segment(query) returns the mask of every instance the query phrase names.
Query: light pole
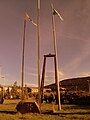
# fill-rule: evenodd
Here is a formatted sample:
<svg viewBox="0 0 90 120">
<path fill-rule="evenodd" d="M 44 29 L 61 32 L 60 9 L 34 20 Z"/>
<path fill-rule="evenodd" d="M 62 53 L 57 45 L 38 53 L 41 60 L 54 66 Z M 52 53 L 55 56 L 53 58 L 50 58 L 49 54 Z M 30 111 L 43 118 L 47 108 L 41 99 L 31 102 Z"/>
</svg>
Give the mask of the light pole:
<svg viewBox="0 0 90 120">
<path fill-rule="evenodd" d="M 52 19 L 52 23 L 53 35 L 54 43 L 54 47 L 55 61 L 55 79 L 57 92 L 58 102 L 58 110 L 61 110 L 60 95 L 60 91 L 59 84 L 59 75 L 58 64 L 57 51 L 56 38 L 56 33 L 55 26 L 55 22 L 54 15 L 57 14 L 60 18 L 62 21 L 63 19 L 57 11 L 53 8 L 53 4 L 51 5 Z"/>
<path fill-rule="evenodd" d="M 25 41 L 26 29 L 26 19 L 24 19 L 24 25 L 23 38 L 23 42 L 22 55 L 22 94 L 21 99 L 24 100 L 24 62 L 25 56 L 24 58 L 25 52 Z"/>
<path fill-rule="evenodd" d="M 39 97 L 38 104 L 39 102 L 40 114 L 41 112 L 41 98 L 40 85 L 40 0 L 37 0 L 37 28 L 38 42 L 38 91 Z"/>
<path fill-rule="evenodd" d="M 26 25 L 27 21 L 33 22 L 31 23 L 36 26 L 37 26 L 37 23 L 36 25 L 32 19 L 31 19 L 27 13 L 25 13 L 24 24 L 23 38 L 23 42 L 22 53 L 22 92 L 21 99 L 24 100 L 24 68 L 25 54 L 25 49 L 26 35 Z"/>
</svg>

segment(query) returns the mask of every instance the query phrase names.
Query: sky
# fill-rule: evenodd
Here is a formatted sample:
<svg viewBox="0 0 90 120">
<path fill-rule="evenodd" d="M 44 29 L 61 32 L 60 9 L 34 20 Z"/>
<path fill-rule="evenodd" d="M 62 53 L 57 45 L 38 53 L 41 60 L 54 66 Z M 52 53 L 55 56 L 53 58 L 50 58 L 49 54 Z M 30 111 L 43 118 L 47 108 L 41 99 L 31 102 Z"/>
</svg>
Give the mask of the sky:
<svg viewBox="0 0 90 120">
<path fill-rule="evenodd" d="M 90 21 L 90 0 L 41 0 L 40 13 L 40 61 L 41 75 L 42 73 L 43 59 L 43 55 L 51 53 L 52 55 L 54 52 L 52 25 L 51 7 L 51 3 L 53 3 L 55 9 L 60 13 L 64 20 L 63 22 L 61 21 L 57 15 L 55 15 L 55 23 L 57 42 L 57 55 L 58 59 L 59 75 L 60 75 L 59 80 L 62 80 L 66 78 L 81 77 L 90 75 Z M 21 70 L 22 48 L 23 28 L 23 24 L 26 11 L 30 17 L 37 23 L 37 0 L 0 0 L 0 84 L 3 85 L 13 85 L 16 80 L 20 86 L 21 84 Z M 37 58 L 38 50 L 37 27 L 32 24 L 31 22 L 27 22 L 26 29 L 26 34 L 25 55 L 25 73 L 24 84 L 26 84 L 32 86 L 36 86 L 38 82 L 37 73 L 38 69 L 37 68 L 37 64 L 38 56 Z M 47 61 L 46 65 L 46 69 L 45 84 L 49 84 L 54 82 L 54 62 L 52 58 L 48 58 Z"/>
</svg>

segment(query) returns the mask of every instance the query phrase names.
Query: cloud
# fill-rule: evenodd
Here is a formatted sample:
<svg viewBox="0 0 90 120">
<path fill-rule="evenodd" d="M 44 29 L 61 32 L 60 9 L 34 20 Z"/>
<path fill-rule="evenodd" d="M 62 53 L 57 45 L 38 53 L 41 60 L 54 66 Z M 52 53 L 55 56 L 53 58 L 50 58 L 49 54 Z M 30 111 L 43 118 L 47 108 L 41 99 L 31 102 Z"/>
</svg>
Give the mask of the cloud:
<svg viewBox="0 0 90 120">
<path fill-rule="evenodd" d="M 90 76 L 90 71 L 88 72 L 84 72 L 80 73 L 80 76 Z"/>
<path fill-rule="evenodd" d="M 25 84 L 29 87 L 38 87 L 38 84 L 33 84 L 27 83 Z"/>
<path fill-rule="evenodd" d="M 45 80 L 45 84 L 50 84 L 55 82 L 55 72 L 53 71 L 47 71 L 46 73 Z M 61 71 L 59 71 L 59 81 L 65 77 L 63 72 Z"/>
<path fill-rule="evenodd" d="M 31 76 L 37 77 L 39 75 L 36 73 L 26 73 Z"/>
<path fill-rule="evenodd" d="M 65 67 L 64 69 L 69 70 L 66 72 L 70 73 L 74 72 L 74 73 L 80 70 L 81 69 L 80 66 L 81 65 L 83 64 L 81 63 L 85 64 L 86 59 L 88 59 L 90 55 L 90 51 L 89 53 L 90 49 L 89 41 L 85 41 L 84 45 L 83 46 L 81 51 L 79 52 L 80 51 L 76 51 L 77 53 L 76 54 L 69 62 Z M 82 65 L 81 67 L 83 67 Z"/>
</svg>

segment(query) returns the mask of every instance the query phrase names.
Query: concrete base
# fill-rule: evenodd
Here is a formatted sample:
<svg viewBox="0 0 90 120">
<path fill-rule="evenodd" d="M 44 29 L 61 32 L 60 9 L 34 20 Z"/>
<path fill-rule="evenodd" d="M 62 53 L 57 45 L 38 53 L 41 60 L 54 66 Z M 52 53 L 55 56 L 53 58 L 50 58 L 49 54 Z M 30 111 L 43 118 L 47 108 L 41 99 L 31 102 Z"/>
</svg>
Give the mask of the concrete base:
<svg viewBox="0 0 90 120">
<path fill-rule="evenodd" d="M 37 103 L 35 102 L 23 101 L 21 101 L 17 104 L 16 109 L 16 110 L 22 114 L 29 113 L 40 113 L 39 107 Z"/>
</svg>

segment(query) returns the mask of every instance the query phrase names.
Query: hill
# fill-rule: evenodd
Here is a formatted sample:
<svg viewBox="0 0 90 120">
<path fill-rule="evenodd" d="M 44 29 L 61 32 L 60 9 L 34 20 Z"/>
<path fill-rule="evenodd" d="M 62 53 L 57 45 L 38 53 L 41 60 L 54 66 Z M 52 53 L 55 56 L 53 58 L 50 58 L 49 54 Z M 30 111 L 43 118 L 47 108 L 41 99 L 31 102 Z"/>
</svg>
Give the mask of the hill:
<svg viewBox="0 0 90 120">
<path fill-rule="evenodd" d="M 62 87 L 66 88 L 68 90 L 73 91 L 77 91 L 75 90 L 80 91 L 84 91 L 88 92 L 89 90 L 90 77 L 89 76 L 87 77 L 83 77 L 75 78 L 65 79 L 59 82 L 59 85 Z M 55 89 L 55 83 L 51 84 L 48 85 L 44 87 L 47 88 Z"/>
</svg>

